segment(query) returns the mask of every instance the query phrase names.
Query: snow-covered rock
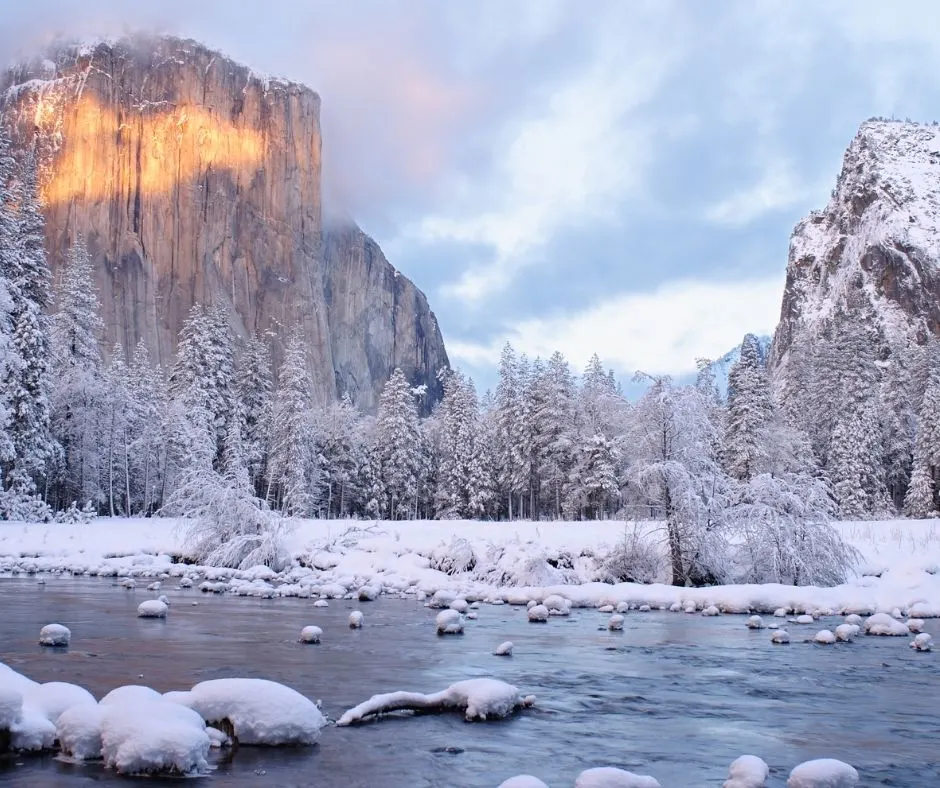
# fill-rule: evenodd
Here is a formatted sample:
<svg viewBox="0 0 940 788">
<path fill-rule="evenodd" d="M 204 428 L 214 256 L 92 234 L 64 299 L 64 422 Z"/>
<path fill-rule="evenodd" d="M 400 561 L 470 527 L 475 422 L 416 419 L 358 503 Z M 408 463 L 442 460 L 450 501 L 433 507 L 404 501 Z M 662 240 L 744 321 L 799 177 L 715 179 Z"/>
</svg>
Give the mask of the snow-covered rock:
<svg viewBox="0 0 940 788">
<path fill-rule="evenodd" d="M 585 770 L 580 773 L 575 782 L 575 788 L 661 788 L 661 784 L 652 777 L 640 775 L 614 767 L 599 767 Z"/>
<path fill-rule="evenodd" d="M 745 623 L 746 623 L 747 628 L 755 630 L 762 629 L 764 628 L 764 623 L 763 619 L 759 616 L 754 615 L 748 618 Z"/>
<path fill-rule="evenodd" d="M 780 607 L 774 610 L 773 616 L 779 618 L 786 618 L 788 615 L 788 609 Z"/>
<path fill-rule="evenodd" d="M 141 603 L 138 607 L 137 612 L 137 616 L 141 618 L 166 618 L 169 609 L 166 603 L 159 600 L 148 600 Z"/>
<path fill-rule="evenodd" d="M 307 745 L 315 743 L 326 720 L 316 705 L 294 689 L 270 680 L 251 678 L 229 678 L 205 681 L 194 686 L 190 691 L 168 694 L 167 701 L 183 705 L 195 711 L 206 723 L 215 726 L 227 722 L 237 743 L 245 745 Z"/>
<path fill-rule="evenodd" d="M 182 589 L 188 589 L 193 587 L 193 580 L 188 577 L 182 577 L 179 581 L 178 586 Z"/>
<path fill-rule="evenodd" d="M 787 784 L 787 788 L 855 788 L 859 783 L 859 776 L 857 771 L 850 765 L 834 759 L 819 759 L 802 763 L 791 771 Z"/>
<path fill-rule="evenodd" d="M 922 633 L 925 627 L 925 623 L 923 619 L 908 619 L 905 623 L 910 633 L 915 634 Z"/>
<path fill-rule="evenodd" d="M 858 625 L 845 623 L 837 626 L 835 634 L 837 640 L 843 642 L 852 642 L 858 634 L 860 630 Z"/>
<path fill-rule="evenodd" d="M 527 611 L 528 621 L 535 623 L 543 623 L 548 621 L 549 615 L 549 610 L 543 605 L 536 605 Z"/>
<path fill-rule="evenodd" d="M 444 690 L 433 694 L 425 694 L 402 691 L 377 695 L 345 712 L 336 724 L 341 727 L 360 722 L 368 717 L 403 710 L 463 710 L 468 721 L 483 720 L 506 717 L 519 709 L 531 706 L 534 702 L 534 697 L 521 695 L 516 687 L 501 681 L 489 678 L 480 678 L 457 682 Z"/>
<path fill-rule="evenodd" d="M 542 605 L 547 608 L 551 615 L 570 615 L 571 605 L 569 600 L 557 594 L 552 594 L 545 597 L 542 602 Z"/>
<path fill-rule="evenodd" d="M 921 633 L 916 635 L 912 642 L 911 640 L 910 646 L 916 650 L 924 652 L 933 650 L 932 649 L 933 644 L 931 635 L 927 633 Z"/>
<path fill-rule="evenodd" d="M 713 605 L 709 605 L 702 610 L 701 614 L 702 616 L 711 617 L 720 616 L 720 611 L 717 606 Z"/>
<path fill-rule="evenodd" d="M 323 633 L 322 628 L 314 625 L 310 625 L 302 628 L 300 636 L 300 642 L 307 644 L 319 644 Z"/>
<path fill-rule="evenodd" d="M 106 766 L 127 775 L 154 774 L 198 775 L 208 771 L 207 757 L 210 746 L 210 740 L 201 716 L 186 707 L 160 699 L 138 703 L 112 703 L 104 706 L 101 716 L 101 754 Z M 90 713 L 81 720 L 87 725 L 93 719 Z M 87 741 L 91 741 L 91 736 L 86 729 Z"/>
<path fill-rule="evenodd" d="M 33 686 L 24 693 L 24 706 L 32 707 L 50 722 L 54 724 L 62 713 L 75 706 L 96 706 L 97 702 L 93 695 L 84 688 L 74 684 L 63 682 L 49 682 Z"/>
<path fill-rule="evenodd" d="M 836 643 L 837 639 L 836 635 L 831 631 L 827 629 L 818 631 L 812 640 L 818 644 L 830 645 Z"/>
<path fill-rule="evenodd" d="M 617 614 L 610 616 L 607 625 L 608 631 L 622 631 L 624 624 L 624 616 Z"/>
<path fill-rule="evenodd" d="M 437 633 L 438 635 L 453 634 L 462 634 L 464 630 L 464 621 L 462 615 L 454 609 L 446 609 L 437 614 L 435 621 Z"/>
<path fill-rule="evenodd" d="M 324 599 L 318 599 L 313 602 L 313 607 L 318 608 L 325 608 L 329 606 L 328 600 Z"/>
<path fill-rule="evenodd" d="M 508 779 L 501 783 L 497 788 L 548 788 L 547 784 L 537 778 L 530 775 L 520 775 Z"/>
<path fill-rule="evenodd" d="M 348 622 L 349 628 L 356 629 L 362 628 L 363 622 L 363 614 L 359 611 L 354 611 L 349 614 Z"/>
<path fill-rule="evenodd" d="M 900 621 L 889 615 L 884 613 L 877 613 L 866 619 L 864 623 L 864 627 L 866 634 L 880 636 L 908 636 L 910 633 L 906 625 Z"/>
<path fill-rule="evenodd" d="M 495 655 L 500 656 L 512 656 L 512 653 L 514 645 L 512 641 L 505 641 L 498 646 L 494 652 Z"/>
<path fill-rule="evenodd" d="M 777 629 L 772 632 L 771 641 L 774 644 L 790 644 L 790 637 L 787 631 L 783 629 Z"/>
<path fill-rule="evenodd" d="M 67 709 L 56 719 L 56 736 L 59 741 L 63 754 L 74 761 L 94 760 L 101 757 L 102 743 L 102 725 L 104 715 L 108 707 L 99 704 L 85 705 L 74 705 Z"/>
<path fill-rule="evenodd" d="M 155 701 L 162 700 L 163 696 L 152 688 L 140 685 L 126 685 L 113 689 L 101 699 L 99 703 L 104 706 L 110 706 L 143 704 L 149 701 Z"/>
<path fill-rule="evenodd" d="M 652 607 L 648 604 L 643 604 L 638 607 L 638 612 L 643 613 L 651 612 Z"/>
<path fill-rule="evenodd" d="M 465 599 L 459 598 L 450 603 L 449 608 L 453 611 L 455 611 L 460 614 L 466 614 L 469 610 L 469 603 Z"/>
<path fill-rule="evenodd" d="M 812 624 L 815 622 L 815 618 L 809 614 L 804 614 L 796 617 L 793 621 L 793 623 L 804 625 Z"/>
<path fill-rule="evenodd" d="M 435 608 L 448 608 L 452 602 L 456 600 L 456 594 L 453 592 L 446 589 L 438 589 L 432 596 L 428 603 L 428 607 Z"/>
<path fill-rule="evenodd" d="M 846 616 L 844 623 L 851 625 L 856 625 L 860 627 L 864 624 L 864 619 L 860 615 L 852 613 Z"/>
<path fill-rule="evenodd" d="M 369 585 L 358 588 L 357 597 L 359 601 L 374 601 L 379 595 L 379 589 Z"/>
<path fill-rule="evenodd" d="M 55 623 L 43 626 L 40 631 L 39 640 L 40 645 L 57 647 L 68 646 L 70 642 L 71 634 L 70 630 L 63 625 Z"/>
<path fill-rule="evenodd" d="M 724 784 L 723 788 L 763 788 L 770 773 L 767 763 L 757 756 L 751 755 L 742 755 L 730 765 L 728 779 Z"/>
</svg>

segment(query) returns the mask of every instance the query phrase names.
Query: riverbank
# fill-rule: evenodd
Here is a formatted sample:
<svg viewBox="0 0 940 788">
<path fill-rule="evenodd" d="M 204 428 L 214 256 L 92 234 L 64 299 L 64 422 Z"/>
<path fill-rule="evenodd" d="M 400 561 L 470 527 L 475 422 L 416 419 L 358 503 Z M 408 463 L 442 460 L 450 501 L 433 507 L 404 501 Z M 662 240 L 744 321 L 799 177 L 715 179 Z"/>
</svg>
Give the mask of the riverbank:
<svg viewBox="0 0 940 788">
<path fill-rule="evenodd" d="M 384 522 L 301 520 L 285 539 L 291 565 L 279 573 L 261 566 L 242 571 L 196 566 L 179 562 L 185 554 L 185 523 L 168 519 L 99 518 L 85 525 L 0 523 L 0 573 L 63 573 L 133 579 L 137 582 L 185 582 L 207 590 L 259 597 L 368 597 L 381 594 L 427 597 L 440 590 L 472 600 L 521 604 L 558 592 L 580 607 L 619 603 L 660 608 L 715 605 L 724 612 L 770 613 L 777 609 L 865 613 L 897 610 L 921 617 L 940 617 L 940 525 L 935 521 L 837 522 L 841 534 L 864 558 L 848 583 L 830 588 L 759 585 L 716 586 L 697 589 L 676 588 L 662 584 L 602 583 L 607 555 L 631 535 L 633 526 L 618 522 L 530 522 L 414 521 Z M 656 539 L 657 523 L 638 524 L 645 538 Z"/>
</svg>

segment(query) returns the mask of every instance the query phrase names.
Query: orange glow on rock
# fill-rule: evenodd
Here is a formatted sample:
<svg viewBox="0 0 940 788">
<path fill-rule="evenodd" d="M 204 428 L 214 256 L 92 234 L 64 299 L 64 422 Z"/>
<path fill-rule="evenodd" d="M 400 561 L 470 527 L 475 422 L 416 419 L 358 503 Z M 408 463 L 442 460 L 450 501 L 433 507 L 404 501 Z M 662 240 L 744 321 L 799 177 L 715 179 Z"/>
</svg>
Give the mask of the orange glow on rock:
<svg viewBox="0 0 940 788">
<path fill-rule="evenodd" d="M 48 182 L 43 185 L 42 196 L 47 204 L 67 203 L 77 199 L 93 202 L 110 198 L 115 194 L 137 192 L 144 196 L 170 193 L 180 185 L 189 183 L 210 169 L 226 170 L 250 176 L 261 167 L 265 153 L 265 144 L 261 134 L 253 129 L 236 127 L 228 120 L 199 106 L 152 105 L 125 117 L 87 94 L 69 111 L 64 121 L 62 143 Z"/>
</svg>

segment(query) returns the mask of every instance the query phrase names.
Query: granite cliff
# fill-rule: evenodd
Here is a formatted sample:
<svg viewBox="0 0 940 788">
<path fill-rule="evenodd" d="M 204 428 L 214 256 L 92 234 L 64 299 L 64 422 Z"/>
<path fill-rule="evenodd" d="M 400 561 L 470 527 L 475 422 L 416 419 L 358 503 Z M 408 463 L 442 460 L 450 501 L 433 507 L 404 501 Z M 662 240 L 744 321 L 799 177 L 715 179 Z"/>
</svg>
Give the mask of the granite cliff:
<svg viewBox="0 0 940 788">
<path fill-rule="evenodd" d="M 161 37 L 57 48 L 46 56 L 11 68 L 0 79 L 0 112 L 17 145 L 35 150 L 39 159 L 49 255 L 54 272 L 64 259 L 66 249 L 81 234 L 93 256 L 106 329 L 105 348 L 117 342 L 130 349 L 142 338 L 162 365 L 172 364 L 179 329 L 192 303 L 227 302 L 236 333 L 269 332 L 276 337 L 298 323 L 305 334 L 314 399 L 326 403 L 348 392 L 359 406 L 371 410 L 388 375 L 398 365 L 415 384 L 429 386 L 428 407 L 440 394 L 436 371 L 449 363 L 438 326 L 423 294 L 388 263 L 378 246 L 354 225 L 325 230 L 322 218 L 320 96 L 303 85 L 264 77 L 195 42 Z"/>
</svg>

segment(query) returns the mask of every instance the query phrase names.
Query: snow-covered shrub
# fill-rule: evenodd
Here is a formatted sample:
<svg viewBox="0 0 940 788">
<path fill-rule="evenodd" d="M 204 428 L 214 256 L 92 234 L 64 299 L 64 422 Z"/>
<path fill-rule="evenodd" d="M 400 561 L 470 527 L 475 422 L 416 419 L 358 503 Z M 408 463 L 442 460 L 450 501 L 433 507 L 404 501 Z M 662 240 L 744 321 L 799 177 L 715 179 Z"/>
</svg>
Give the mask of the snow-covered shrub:
<svg viewBox="0 0 940 788">
<path fill-rule="evenodd" d="M 472 571 L 478 562 L 469 541 L 463 538 L 455 537 L 448 543 L 442 543 L 433 549 L 429 558 L 431 568 L 449 575 L 461 574 Z"/>
<path fill-rule="evenodd" d="M 50 522 L 53 518 L 53 513 L 51 508 L 37 496 L 25 494 L 14 489 L 0 491 L 0 520 L 23 522 Z"/>
<path fill-rule="evenodd" d="M 74 501 L 66 510 L 57 512 L 54 517 L 54 521 L 58 523 L 69 524 L 86 524 L 92 521 L 96 516 L 96 512 L 90 501 L 80 509 Z"/>
<path fill-rule="evenodd" d="M 636 524 L 629 526 L 625 524 L 621 538 L 604 558 L 601 567 L 601 580 L 608 582 L 631 582 L 648 584 L 656 582 L 663 570 L 663 559 L 658 545 Z"/>
</svg>

